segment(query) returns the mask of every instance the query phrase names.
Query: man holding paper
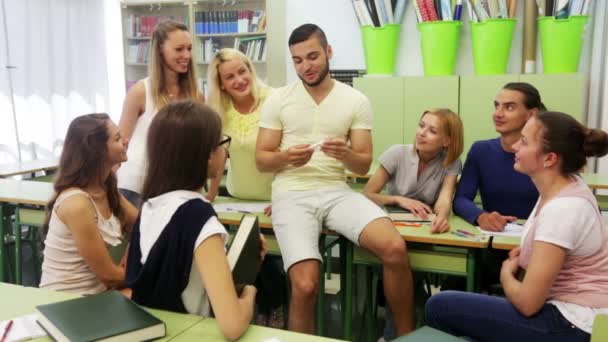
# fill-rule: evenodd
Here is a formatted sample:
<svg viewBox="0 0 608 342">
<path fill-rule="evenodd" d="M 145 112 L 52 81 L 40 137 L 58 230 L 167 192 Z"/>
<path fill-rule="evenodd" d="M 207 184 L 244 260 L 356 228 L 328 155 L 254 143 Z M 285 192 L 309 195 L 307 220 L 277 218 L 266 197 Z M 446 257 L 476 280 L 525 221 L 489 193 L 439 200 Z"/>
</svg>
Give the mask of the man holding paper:
<svg viewBox="0 0 608 342">
<path fill-rule="evenodd" d="M 358 91 L 329 77 L 329 60 L 333 54 L 322 30 L 314 24 L 306 24 L 294 29 L 289 40 L 289 47 L 296 71 L 301 80 L 279 89 L 268 98 L 262 110 L 256 150 L 256 161 L 259 171 L 275 173 L 272 192 L 273 226 L 281 251 L 285 268 L 288 272 L 292 287 L 289 316 L 289 330 L 310 333 L 315 331 L 314 309 L 319 288 L 320 260 L 318 240 L 322 228 L 331 229 L 368 250 L 382 260 L 384 269 L 384 291 L 394 313 L 398 335 L 406 334 L 412 330 L 414 321 L 412 278 L 404 242 L 385 212 L 362 195 L 351 190 L 345 182 L 345 168 L 362 175 L 368 172 L 372 158 L 372 144 L 371 140 L 372 114 L 370 101 Z M 315 150 L 315 143 L 322 141 L 319 152 Z"/>
</svg>

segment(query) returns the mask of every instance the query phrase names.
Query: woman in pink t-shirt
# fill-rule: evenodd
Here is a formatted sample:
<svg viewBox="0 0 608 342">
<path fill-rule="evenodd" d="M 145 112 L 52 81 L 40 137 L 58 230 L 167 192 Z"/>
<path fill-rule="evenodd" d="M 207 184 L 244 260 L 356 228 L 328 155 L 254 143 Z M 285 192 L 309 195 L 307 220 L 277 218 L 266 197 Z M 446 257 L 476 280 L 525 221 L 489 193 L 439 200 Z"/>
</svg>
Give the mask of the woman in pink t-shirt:
<svg viewBox="0 0 608 342">
<path fill-rule="evenodd" d="M 502 266 L 500 276 L 506 298 L 452 291 L 441 292 L 430 299 L 426 306 L 427 321 L 429 325 L 453 334 L 486 341 L 588 341 L 596 314 L 608 314 L 608 230 L 600 213 L 594 196 L 578 174 L 590 156 L 600 157 L 608 153 L 608 133 L 598 130 L 585 128 L 569 115 L 557 112 L 544 112 L 530 119 L 523 128 L 521 139 L 512 146 L 516 151 L 514 168 L 519 172 L 529 175 L 539 192 L 539 200 L 525 225 L 521 246 L 512 250 Z"/>
</svg>

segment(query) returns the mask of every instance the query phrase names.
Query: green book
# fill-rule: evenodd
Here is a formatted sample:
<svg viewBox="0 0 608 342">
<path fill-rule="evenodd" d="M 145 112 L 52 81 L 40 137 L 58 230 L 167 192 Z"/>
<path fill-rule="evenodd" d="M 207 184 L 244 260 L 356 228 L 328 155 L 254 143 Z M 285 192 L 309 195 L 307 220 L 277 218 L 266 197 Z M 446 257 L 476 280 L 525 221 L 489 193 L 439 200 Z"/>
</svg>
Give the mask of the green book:
<svg viewBox="0 0 608 342">
<path fill-rule="evenodd" d="M 111 291 L 96 295 L 43 305 L 36 306 L 38 315 L 37 319 L 41 326 L 57 341 L 144 341 L 164 337 L 166 333 L 165 323 L 153 316 L 133 302 L 116 291 Z"/>
</svg>

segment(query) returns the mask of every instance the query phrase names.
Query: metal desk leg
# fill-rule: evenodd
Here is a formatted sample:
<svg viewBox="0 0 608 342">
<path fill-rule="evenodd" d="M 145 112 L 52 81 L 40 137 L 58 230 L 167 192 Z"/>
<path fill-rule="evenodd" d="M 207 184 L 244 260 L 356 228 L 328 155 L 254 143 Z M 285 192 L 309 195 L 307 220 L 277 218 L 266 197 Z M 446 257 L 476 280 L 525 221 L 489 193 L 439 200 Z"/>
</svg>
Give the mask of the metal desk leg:
<svg viewBox="0 0 608 342">
<path fill-rule="evenodd" d="M 5 242 L 4 219 L 4 208 L 1 202 L 0 204 L 0 282 L 4 282 L 6 281 L 5 276 L 5 271 L 4 266 L 7 259 L 6 260 Z"/>
<path fill-rule="evenodd" d="M 346 340 L 352 340 L 352 320 L 353 298 L 353 243 L 346 239 L 345 238 L 341 246 L 341 257 L 343 265 L 343 274 L 345 274 L 344 288 L 343 323 L 343 338 Z"/>
<path fill-rule="evenodd" d="M 324 259 L 323 256 L 326 251 L 325 248 L 325 235 L 321 234 L 319 245 L 321 247 L 322 259 L 320 263 L 319 278 L 319 290 L 317 301 L 317 335 L 324 336 L 325 326 L 325 271 L 326 263 L 323 262 Z"/>
<path fill-rule="evenodd" d="M 17 219 L 15 224 L 13 224 L 14 235 L 15 241 L 15 284 L 22 285 L 22 261 L 21 238 L 21 227 L 17 224 L 19 220 Z M 17 218 L 19 214 L 19 209 L 17 206 L 15 214 Z"/>
<path fill-rule="evenodd" d="M 467 292 L 474 292 L 475 290 L 476 276 L 476 270 L 475 266 L 476 258 L 475 252 L 469 249 L 467 252 L 467 267 L 466 288 Z"/>
</svg>

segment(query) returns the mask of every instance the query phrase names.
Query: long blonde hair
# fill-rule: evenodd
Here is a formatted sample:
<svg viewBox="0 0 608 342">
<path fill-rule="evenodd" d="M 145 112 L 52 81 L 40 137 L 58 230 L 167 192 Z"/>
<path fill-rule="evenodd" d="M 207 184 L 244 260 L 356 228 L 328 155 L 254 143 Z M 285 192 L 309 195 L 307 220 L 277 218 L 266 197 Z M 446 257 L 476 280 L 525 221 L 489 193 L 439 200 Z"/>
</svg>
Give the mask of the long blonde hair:
<svg viewBox="0 0 608 342">
<path fill-rule="evenodd" d="M 230 48 L 225 48 L 218 51 L 214 56 L 208 68 L 208 76 L 209 94 L 207 98 L 207 104 L 213 109 L 223 116 L 228 108 L 232 100 L 229 94 L 225 91 L 221 89 L 221 78 L 219 74 L 219 68 L 221 64 L 237 59 L 243 62 L 250 72 L 252 76 L 251 93 L 254 100 L 254 104 L 253 108 L 258 108 L 262 101 L 268 87 L 262 81 L 258 80 L 255 69 L 250 59 L 240 51 Z"/>
<path fill-rule="evenodd" d="M 441 108 L 434 108 L 426 111 L 422 114 L 421 119 L 427 114 L 433 115 L 439 119 L 439 129 L 440 133 L 443 138 L 449 138 L 450 142 L 447 147 L 447 153 L 442 166 L 447 167 L 459 158 L 463 150 L 463 125 L 459 116 L 449 109 Z M 414 154 L 416 150 L 416 141 L 414 138 Z"/>
<path fill-rule="evenodd" d="M 152 37 L 150 61 L 148 65 L 148 73 L 150 78 L 152 94 L 152 100 L 155 107 L 158 110 L 173 100 L 169 96 L 167 89 L 167 81 L 163 69 L 165 63 L 161 51 L 162 46 L 168 38 L 169 33 L 179 30 L 188 32 L 188 28 L 182 23 L 170 20 L 159 22 L 154 31 Z M 197 86 L 195 73 L 194 58 L 190 58 L 187 72 L 178 74 L 178 85 L 183 98 L 198 100 L 202 100 Z"/>
</svg>

